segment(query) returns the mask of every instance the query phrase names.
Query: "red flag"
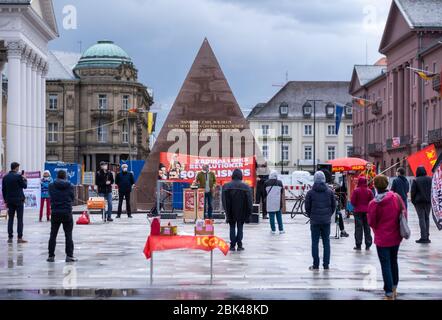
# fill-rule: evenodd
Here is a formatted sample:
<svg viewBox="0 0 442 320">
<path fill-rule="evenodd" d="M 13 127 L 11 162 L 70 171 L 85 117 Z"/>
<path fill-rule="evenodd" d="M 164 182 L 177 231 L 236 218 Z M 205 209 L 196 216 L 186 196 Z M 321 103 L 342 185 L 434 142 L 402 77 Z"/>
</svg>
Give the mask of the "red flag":
<svg viewBox="0 0 442 320">
<path fill-rule="evenodd" d="M 418 167 L 423 166 L 424 166 L 429 176 L 433 176 L 432 170 L 435 165 L 437 160 L 437 156 L 436 149 L 434 145 L 431 145 L 427 147 L 412 155 L 408 157 L 408 162 L 412 171 L 413 171 L 414 175 L 416 175 L 416 171 Z"/>
</svg>

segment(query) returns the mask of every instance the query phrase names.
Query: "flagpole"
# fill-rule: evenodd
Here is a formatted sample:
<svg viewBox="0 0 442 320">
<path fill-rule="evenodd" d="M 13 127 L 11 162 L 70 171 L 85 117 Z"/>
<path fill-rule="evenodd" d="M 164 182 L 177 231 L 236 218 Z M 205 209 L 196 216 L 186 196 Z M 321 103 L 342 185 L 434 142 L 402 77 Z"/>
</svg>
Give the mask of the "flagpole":
<svg viewBox="0 0 442 320">
<path fill-rule="evenodd" d="M 435 75 L 435 73 L 420 69 L 411 67 L 408 66 L 407 68 L 414 71 L 422 72 L 429 75 Z"/>
</svg>

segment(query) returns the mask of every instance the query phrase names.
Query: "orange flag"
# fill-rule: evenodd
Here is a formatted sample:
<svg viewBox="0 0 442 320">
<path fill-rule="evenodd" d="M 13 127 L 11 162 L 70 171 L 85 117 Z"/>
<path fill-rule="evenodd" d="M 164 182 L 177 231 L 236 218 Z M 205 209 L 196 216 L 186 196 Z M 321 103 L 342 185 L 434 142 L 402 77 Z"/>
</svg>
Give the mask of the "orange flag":
<svg viewBox="0 0 442 320">
<path fill-rule="evenodd" d="M 423 166 L 424 166 L 426 170 L 428 175 L 431 176 L 433 175 L 432 170 L 435 165 L 437 161 L 437 154 L 436 149 L 434 145 L 431 145 L 427 147 L 412 155 L 408 157 L 408 162 L 412 171 L 413 171 L 414 175 L 416 175 L 416 171 L 418 167 Z"/>
</svg>

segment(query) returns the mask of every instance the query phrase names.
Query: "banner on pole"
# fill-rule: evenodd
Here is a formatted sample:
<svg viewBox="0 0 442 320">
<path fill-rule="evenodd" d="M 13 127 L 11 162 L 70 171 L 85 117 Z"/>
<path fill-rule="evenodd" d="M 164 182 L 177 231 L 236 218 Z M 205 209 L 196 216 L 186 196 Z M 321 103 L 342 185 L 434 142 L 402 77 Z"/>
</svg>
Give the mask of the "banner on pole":
<svg viewBox="0 0 442 320">
<path fill-rule="evenodd" d="M 180 154 L 166 153 L 160 153 L 160 166 L 166 169 L 165 177 L 169 180 L 174 180 L 182 182 L 192 183 L 195 179 L 198 172 L 202 170 L 203 165 L 207 164 L 214 173 L 217 179 L 217 184 L 222 185 L 231 181 L 232 172 L 236 169 L 240 169 L 243 174 L 243 181 L 252 187 L 255 186 L 256 176 L 255 162 L 254 157 L 236 158 L 226 158 L 200 157 Z"/>
<path fill-rule="evenodd" d="M 438 229 L 442 231 L 442 163 L 439 163 L 433 175 L 432 186 L 432 200 L 433 218 L 435 222 Z"/>
</svg>

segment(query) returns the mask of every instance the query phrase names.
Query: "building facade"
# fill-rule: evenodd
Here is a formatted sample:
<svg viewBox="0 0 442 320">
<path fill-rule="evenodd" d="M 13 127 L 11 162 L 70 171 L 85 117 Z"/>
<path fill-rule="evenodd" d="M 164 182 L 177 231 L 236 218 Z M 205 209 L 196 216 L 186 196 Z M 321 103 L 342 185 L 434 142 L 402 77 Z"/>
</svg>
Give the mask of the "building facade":
<svg viewBox="0 0 442 320">
<path fill-rule="evenodd" d="M 350 95 L 368 100 L 366 107 L 354 107 L 354 155 L 368 159 L 377 165 L 380 171 L 388 169 L 387 174 L 394 175 L 396 163 L 408 168 L 405 157 L 434 142 L 440 154 L 442 145 L 442 117 L 441 86 L 440 82 L 442 62 L 442 1 L 428 0 L 421 1 L 395 0 L 392 4 L 379 51 L 386 56 L 387 65 L 363 66 L 355 66 L 350 87 Z M 413 69 L 425 70 L 429 75 L 436 74 L 431 81 L 425 81 Z M 410 169 L 407 174 L 411 175 Z"/>
<path fill-rule="evenodd" d="M 149 152 L 149 141 L 147 125 L 147 113 L 153 103 L 153 96 L 152 91 L 138 81 L 138 72 L 128 54 L 122 49 L 111 41 L 100 41 L 80 55 L 75 53 L 57 52 L 50 52 L 50 71 L 48 75 L 46 100 L 47 106 L 47 161 L 59 161 L 83 164 L 85 171 L 93 171 L 97 170 L 101 161 L 118 164 L 122 160 L 145 160 Z"/>
<path fill-rule="evenodd" d="M 351 97 L 348 93 L 349 83 L 336 81 L 324 82 L 313 82 L 293 81 L 288 83 L 267 103 L 258 104 L 248 116 L 250 127 L 261 150 L 270 167 L 284 174 L 289 174 L 295 171 L 314 171 L 313 162 L 316 157 L 316 164 L 325 163 L 336 158 L 347 157 L 352 150 L 353 136 Z M 336 103 L 345 106 L 339 133 L 336 135 Z M 316 122 L 316 149 L 314 142 Z M 318 100 L 317 102 L 310 101 L 313 99 Z"/>
<path fill-rule="evenodd" d="M 39 171 L 44 168 L 45 156 L 45 80 L 48 70 L 48 42 L 59 36 L 53 8 L 52 0 L 0 0 L 0 82 L 3 83 L 3 71 L 8 81 L 5 92 L 0 100 L 1 116 L 6 108 L 6 118 L 2 118 L 1 124 L 5 123 L 6 130 L 0 130 L 1 170 L 7 170 L 11 162 L 15 161 L 21 163 L 23 169 L 27 171 Z M 7 98 L 4 102 L 3 97 Z"/>
</svg>

